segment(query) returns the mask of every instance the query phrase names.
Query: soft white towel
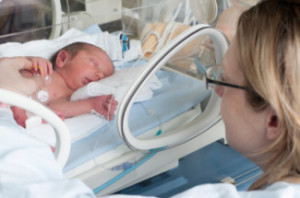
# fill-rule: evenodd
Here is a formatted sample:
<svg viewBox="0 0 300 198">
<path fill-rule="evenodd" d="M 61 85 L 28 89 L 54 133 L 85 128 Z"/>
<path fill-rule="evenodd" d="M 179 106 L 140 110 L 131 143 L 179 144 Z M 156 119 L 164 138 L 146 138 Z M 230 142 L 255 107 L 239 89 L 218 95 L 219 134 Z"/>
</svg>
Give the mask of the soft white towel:
<svg viewBox="0 0 300 198">
<path fill-rule="evenodd" d="M 79 100 L 102 95 L 106 95 L 113 94 L 118 102 L 120 102 L 127 91 L 131 85 L 135 80 L 141 73 L 145 68 L 144 66 L 140 66 L 136 67 L 128 68 L 116 71 L 113 75 L 107 78 L 101 80 L 97 82 L 92 82 L 74 92 L 71 97 L 71 100 Z M 153 95 L 153 91 L 162 87 L 162 84 L 155 74 L 146 85 L 142 89 L 137 96 L 135 102 L 144 101 L 150 99 Z"/>
</svg>

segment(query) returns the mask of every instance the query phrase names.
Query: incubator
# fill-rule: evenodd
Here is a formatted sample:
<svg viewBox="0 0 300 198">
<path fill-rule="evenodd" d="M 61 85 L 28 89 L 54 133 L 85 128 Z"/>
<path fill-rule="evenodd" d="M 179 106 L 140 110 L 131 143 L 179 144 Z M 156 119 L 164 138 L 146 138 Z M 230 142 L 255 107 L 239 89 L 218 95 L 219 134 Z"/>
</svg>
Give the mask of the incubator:
<svg viewBox="0 0 300 198">
<path fill-rule="evenodd" d="M 101 95 L 113 94 L 119 102 L 118 108 L 112 121 L 108 121 L 96 112 L 67 118 L 63 121 L 44 105 L 25 97 L 16 97 L 15 93 L 2 89 L 0 95 L 0 101 L 22 107 L 34 115 L 29 118 L 28 125 L 24 130 L 28 135 L 54 147 L 57 159 L 63 167 L 66 177 L 82 179 L 98 196 L 112 193 L 178 166 L 179 159 L 217 140 L 225 141 L 224 128 L 220 115 L 220 99 L 212 90 L 207 90 L 205 82 L 207 69 L 221 63 L 229 44 L 227 36 L 215 27 L 221 12 L 231 5 L 231 1 L 203 0 L 85 0 L 1 0 L 0 5 L 0 57 L 27 56 L 39 56 L 50 59 L 55 52 L 70 43 L 78 41 L 91 43 L 104 49 L 110 57 L 115 67 L 115 73 L 110 77 L 87 85 L 72 93 L 71 100 L 80 100 Z M 43 123 L 35 120 L 39 116 L 49 122 Z M 242 4 L 252 4 L 254 1 L 241 1 Z"/>
</svg>

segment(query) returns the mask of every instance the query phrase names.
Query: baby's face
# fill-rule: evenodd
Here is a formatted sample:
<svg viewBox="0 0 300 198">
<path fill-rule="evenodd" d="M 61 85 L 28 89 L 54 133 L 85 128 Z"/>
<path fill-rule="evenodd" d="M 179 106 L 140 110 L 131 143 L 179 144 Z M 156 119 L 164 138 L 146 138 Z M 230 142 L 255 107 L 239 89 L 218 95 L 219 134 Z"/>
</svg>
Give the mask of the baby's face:
<svg viewBox="0 0 300 198">
<path fill-rule="evenodd" d="M 114 70 L 111 60 L 105 52 L 93 46 L 91 49 L 79 51 L 67 64 L 65 68 L 68 72 L 69 86 L 74 90 L 75 90 L 91 82 L 98 81 L 109 76 L 113 74 Z"/>
</svg>

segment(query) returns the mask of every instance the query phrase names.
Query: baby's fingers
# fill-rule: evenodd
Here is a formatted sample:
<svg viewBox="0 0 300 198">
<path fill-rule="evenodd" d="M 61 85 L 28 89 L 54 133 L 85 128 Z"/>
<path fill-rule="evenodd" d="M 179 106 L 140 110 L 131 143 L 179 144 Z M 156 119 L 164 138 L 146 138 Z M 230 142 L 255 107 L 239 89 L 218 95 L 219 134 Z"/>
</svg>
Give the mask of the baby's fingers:
<svg viewBox="0 0 300 198">
<path fill-rule="evenodd" d="M 107 100 L 107 102 L 111 105 L 117 106 L 116 105 L 119 103 L 114 99 L 116 98 L 112 95 L 108 95 Z"/>
<path fill-rule="evenodd" d="M 48 60 L 44 60 L 34 65 L 35 67 L 35 69 L 37 69 L 39 73 L 42 77 L 45 77 L 51 74 L 53 70 L 51 62 L 48 61 Z"/>
<path fill-rule="evenodd" d="M 41 70 L 40 73 L 43 77 L 45 77 L 51 74 L 53 70 L 52 63 L 45 59 L 43 61 L 39 63 L 41 65 L 37 65 L 40 67 L 37 69 Z"/>
<path fill-rule="evenodd" d="M 104 105 L 109 109 L 113 111 L 115 110 L 117 105 L 118 105 L 118 102 L 113 98 L 115 97 L 110 97 L 112 98 L 108 98 L 105 102 Z"/>
<path fill-rule="evenodd" d="M 32 64 L 31 69 L 32 69 L 36 72 L 40 74 L 41 76 L 45 77 L 51 74 L 53 70 L 52 63 L 47 60 L 47 59 L 39 57 L 27 57 L 31 60 Z"/>
</svg>

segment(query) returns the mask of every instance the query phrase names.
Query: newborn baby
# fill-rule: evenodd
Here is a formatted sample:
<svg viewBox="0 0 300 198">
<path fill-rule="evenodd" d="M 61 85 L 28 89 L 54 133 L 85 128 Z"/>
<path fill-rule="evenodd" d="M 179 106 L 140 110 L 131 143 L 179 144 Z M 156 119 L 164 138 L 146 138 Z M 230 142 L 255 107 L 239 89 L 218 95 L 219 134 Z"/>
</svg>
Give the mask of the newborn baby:
<svg viewBox="0 0 300 198">
<path fill-rule="evenodd" d="M 118 103 L 117 102 L 112 95 L 108 95 L 95 97 L 77 101 L 70 101 L 70 97 L 72 93 L 90 82 L 97 81 L 112 75 L 114 72 L 113 64 L 107 54 L 100 47 L 85 43 L 77 42 L 69 45 L 60 50 L 53 58 L 53 63 L 54 67 L 53 71 L 48 78 L 52 80 L 48 84 L 46 80 L 39 82 L 41 88 L 32 97 L 38 101 L 42 102 L 56 112 L 60 117 L 65 118 L 72 117 L 80 114 L 89 113 L 93 110 L 104 116 L 106 119 L 111 120 Z M 27 116 L 26 111 L 17 107 L 12 107 L 14 117 L 18 124 L 24 127 Z M 52 64 L 49 61 L 43 58 L 35 57 L 31 57 L 32 64 L 44 69 L 46 65 Z M 23 75 L 34 75 L 32 70 L 22 70 Z"/>
</svg>

